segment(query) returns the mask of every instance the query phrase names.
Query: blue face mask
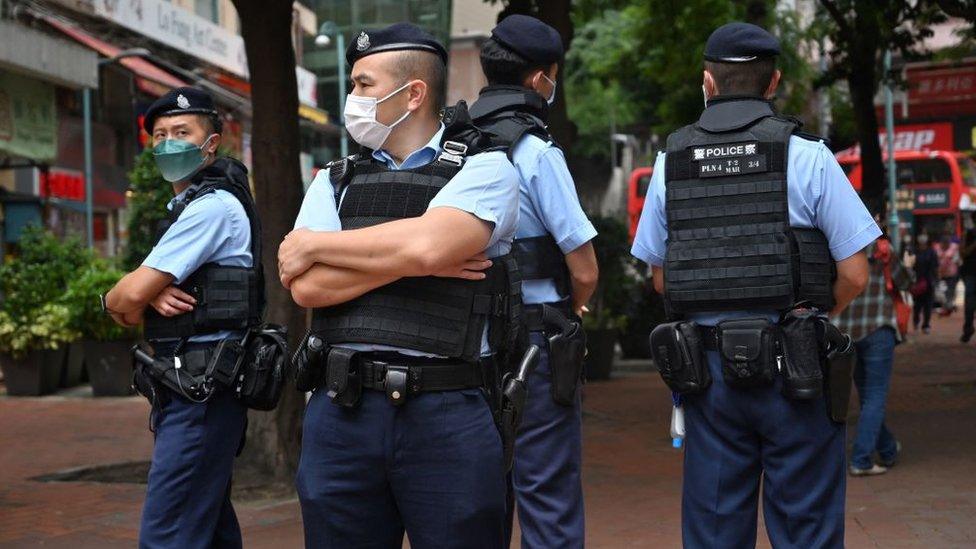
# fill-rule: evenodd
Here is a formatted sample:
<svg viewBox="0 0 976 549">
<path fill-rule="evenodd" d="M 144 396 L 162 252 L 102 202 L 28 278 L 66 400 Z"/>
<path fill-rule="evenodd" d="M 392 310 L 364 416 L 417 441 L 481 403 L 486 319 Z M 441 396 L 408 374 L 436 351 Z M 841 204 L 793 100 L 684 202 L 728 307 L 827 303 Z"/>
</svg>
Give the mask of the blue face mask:
<svg viewBox="0 0 976 549">
<path fill-rule="evenodd" d="M 170 182 L 177 182 L 185 180 L 194 174 L 201 168 L 209 153 L 203 152 L 213 136 L 211 135 L 203 144 L 199 146 L 187 141 L 175 139 L 166 139 L 154 146 L 153 155 L 156 163 L 164 179 Z"/>
</svg>

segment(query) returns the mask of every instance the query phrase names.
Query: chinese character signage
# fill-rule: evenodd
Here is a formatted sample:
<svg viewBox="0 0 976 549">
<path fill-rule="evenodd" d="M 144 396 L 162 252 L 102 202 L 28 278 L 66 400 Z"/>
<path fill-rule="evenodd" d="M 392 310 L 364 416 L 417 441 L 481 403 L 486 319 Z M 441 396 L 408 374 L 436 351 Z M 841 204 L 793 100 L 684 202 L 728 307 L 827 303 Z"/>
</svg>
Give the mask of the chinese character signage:
<svg viewBox="0 0 976 549">
<path fill-rule="evenodd" d="M 53 160 L 56 155 L 57 135 L 57 117 L 53 85 L 27 77 L 8 72 L 0 71 L 0 151 L 9 154 L 43 162 Z"/>
</svg>

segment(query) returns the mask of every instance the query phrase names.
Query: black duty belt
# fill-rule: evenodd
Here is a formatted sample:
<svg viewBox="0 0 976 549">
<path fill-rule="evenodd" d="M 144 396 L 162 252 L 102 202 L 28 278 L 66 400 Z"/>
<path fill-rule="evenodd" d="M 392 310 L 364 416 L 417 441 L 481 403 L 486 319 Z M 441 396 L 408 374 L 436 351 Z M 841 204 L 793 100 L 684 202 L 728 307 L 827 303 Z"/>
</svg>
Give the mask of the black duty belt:
<svg viewBox="0 0 976 549">
<path fill-rule="evenodd" d="M 538 331 L 543 331 L 547 328 L 543 316 L 543 307 L 546 306 L 554 308 L 568 318 L 570 315 L 570 308 L 568 299 L 562 301 L 544 304 L 528 304 L 523 307 L 523 313 L 528 330 L 533 332 Z"/>
<path fill-rule="evenodd" d="M 399 356 L 392 358 L 367 356 L 358 357 L 358 368 L 363 388 L 387 391 L 389 383 L 405 387 L 409 395 L 425 392 L 459 390 L 484 387 L 482 368 L 477 364 L 466 362 L 417 357 L 418 358 Z"/>
</svg>

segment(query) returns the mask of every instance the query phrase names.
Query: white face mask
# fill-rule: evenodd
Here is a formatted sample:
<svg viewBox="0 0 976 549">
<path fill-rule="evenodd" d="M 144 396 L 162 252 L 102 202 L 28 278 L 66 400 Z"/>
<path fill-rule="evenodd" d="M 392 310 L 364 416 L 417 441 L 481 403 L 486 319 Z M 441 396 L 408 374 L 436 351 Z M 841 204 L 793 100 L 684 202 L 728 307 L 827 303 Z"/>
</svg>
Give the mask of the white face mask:
<svg viewBox="0 0 976 549">
<path fill-rule="evenodd" d="M 703 99 L 704 101 L 704 106 L 707 108 L 708 95 L 704 84 L 702 86 Z"/>
<path fill-rule="evenodd" d="M 345 127 L 354 141 L 365 147 L 374 150 L 380 149 L 387 139 L 395 126 L 407 118 L 411 111 L 406 112 L 399 119 L 389 126 L 378 122 L 376 118 L 377 105 L 395 95 L 409 86 L 409 82 L 381 99 L 349 94 L 346 99 L 344 110 Z"/>
<path fill-rule="evenodd" d="M 546 81 L 550 83 L 552 87 L 552 91 L 550 96 L 547 100 L 547 104 L 551 106 L 554 102 L 556 97 L 556 82 L 555 82 L 549 78 L 543 73 L 542 76 Z"/>
</svg>

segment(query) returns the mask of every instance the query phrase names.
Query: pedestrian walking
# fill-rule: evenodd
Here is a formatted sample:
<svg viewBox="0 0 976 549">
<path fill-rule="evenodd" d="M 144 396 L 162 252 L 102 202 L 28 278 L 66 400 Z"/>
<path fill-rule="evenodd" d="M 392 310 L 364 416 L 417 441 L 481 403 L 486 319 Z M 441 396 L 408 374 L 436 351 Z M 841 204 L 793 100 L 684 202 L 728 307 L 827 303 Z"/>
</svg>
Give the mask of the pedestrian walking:
<svg viewBox="0 0 976 549">
<path fill-rule="evenodd" d="M 854 378 L 861 410 L 855 438 L 851 449 L 849 471 L 852 476 L 870 476 L 883 474 L 897 462 L 901 446 L 885 423 L 885 414 L 895 356 L 895 347 L 901 340 L 895 302 L 897 296 L 911 286 L 911 281 L 889 241 L 885 235 L 868 248 L 870 268 L 867 288 L 836 319 L 837 327 L 851 336 L 855 343 L 856 359 Z M 879 460 L 873 461 L 876 453 Z"/>
<path fill-rule="evenodd" d="M 970 226 L 965 232 L 961 244 L 960 252 L 961 262 L 959 273 L 964 283 L 964 319 L 963 332 L 960 339 L 962 343 L 968 343 L 974 334 L 974 315 L 976 315 L 976 226 Z"/>
<path fill-rule="evenodd" d="M 520 217 L 513 248 L 523 280 L 523 299 L 531 341 L 542 349 L 539 366 L 528 382 L 530 397 L 515 447 L 515 459 L 511 477 L 517 506 L 522 548 L 582 548 L 584 543 L 584 520 L 582 483 L 581 384 L 585 338 L 581 324 L 584 307 L 596 287 L 598 268 L 592 241 L 597 232 L 583 212 L 562 150 L 556 145 L 547 128 L 550 106 L 556 99 L 556 78 L 563 55 L 562 39 L 555 29 L 532 17 L 515 14 L 501 20 L 481 49 L 481 61 L 488 83 L 470 109 L 474 122 L 511 156 L 520 180 Z"/>
<path fill-rule="evenodd" d="M 930 327 L 935 294 L 935 286 L 938 280 L 939 264 L 938 257 L 934 249 L 930 246 L 929 237 L 926 233 L 917 235 L 913 252 L 914 260 L 915 283 L 910 290 L 914 300 L 913 317 L 913 330 L 918 331 L 920 326 L 924 334 L 930 333 Z"/>
<path fill-rule="evenodd" d="M 945 287 L 941 314 L 949 317 L 956 309 L 956 293 L 960 278 L 959 271 L 961 260 L 959 243 L 953 234 L 944 234 L 934 247 L 938 258 L 939 266 L 939 280 Z"/>
<path fill-rule="evenodd" d="M 670 388 L 682 396 L 686 432 L 683 477 L 682 530 L 685 547 L 753 547 L 756 542 L 756 516 L 761 484 L 765 524 L 773 547 L 844 547 L 845 455 L 845 409 L 850 381 L 834 375 L 825 386 L 822 376 L 829 342 L 844 338 L 820 314 L 839 314 L 867 284 L 868 262 L 863 251 L 881 232 L 822 139 L 800 132 L 797 120 L 777 114 L 771 102 L 782 76 L 776 65 L 780 42 L 761 27 L 732 22 L 715 30 L 706 42 L 702 87 L 707 105 L 698 121 L 668 136 L 666 152 L 659 154 L 631 253 L 651 265 L 655 288 L 663 294 L 669 319 L 650 334 L 655 363 Z"/>
<path fill-rule="evenodd" d="M 296 480 L 308 548 L 400 547 L 405 532 L 413 548 L 502 548 L 506 508 L 506 449 L 514 444 L 514 431 L 504 417 L 520 417 L 521 405 L 514 397 L 503 411 L 498 386 L 508 354 L 513 353 L 520 309 L 520 288 L 510 252 L 518 221 L 518 174 L 503 151 L 493 150 L 484 135 L 474 127 L 462 102 L 442 115 L 448 52 L 433 36 L 413 24 L 397 23 L 382 29 L 362 31 L 345 52 L 354 88 L 346 100 L 344 121 L 351 136 L 363 147 L 357 155 L 334 162 L 315 179 L 306 196 L 294 227 L 279 249 L 280 278 L 298 304 L 313 309 L 311 332 L 299 352 L 298 385 L 302 391 L 313 391 L 305 412 L 301 456 Z"/>
</svg>

